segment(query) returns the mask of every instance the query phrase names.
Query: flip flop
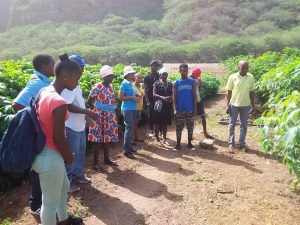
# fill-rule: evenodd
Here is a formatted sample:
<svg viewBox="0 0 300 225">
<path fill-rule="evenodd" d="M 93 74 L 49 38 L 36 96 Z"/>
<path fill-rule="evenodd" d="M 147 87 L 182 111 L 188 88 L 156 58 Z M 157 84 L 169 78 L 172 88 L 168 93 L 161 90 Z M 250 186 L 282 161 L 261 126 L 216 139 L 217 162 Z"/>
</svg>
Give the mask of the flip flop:
<svg viewBox="0 0 300 225">
<path fill-rule="evenodd" d="M 215 137 L 211 135 L 210 136 L 209 134 L 204 137 L 210 139 L 215 139 Z"/>
<path fill-rule="evenodd" d="M 117 166 L 119 165 L 115 162 L 117 161 L 108 160 L 104 162 L 106 163 L 105 164 L 112 166 Z"/>
<path fill-rule="evenodd" d="M 92 169 L 98 172 L 103 173 L 105 172 L 104 168 L 99 165 L 94 165 L 93 164 Z"/>
</svg>

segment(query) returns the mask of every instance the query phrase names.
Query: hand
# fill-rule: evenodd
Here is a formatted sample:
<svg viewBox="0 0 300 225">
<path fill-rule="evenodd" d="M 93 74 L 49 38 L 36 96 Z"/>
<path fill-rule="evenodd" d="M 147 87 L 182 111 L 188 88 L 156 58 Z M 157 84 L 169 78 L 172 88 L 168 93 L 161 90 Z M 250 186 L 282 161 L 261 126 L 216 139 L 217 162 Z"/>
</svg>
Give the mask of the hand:
<svg viewBox="0 0 300 225">
<path fill-rule="evenodd" d="M 166 96 L 166 101 L 168 102 L 172 102 L 172 96 L 168 96 L 167 98 Z"/>
<path fill-rule="evenodd" d="M 230 106 L 227 106 L 226 111 L 227 114 L 230 114 Z"/>
<path fill-rule="evenodd" d="M 98 114 L 90 110 L 89 111 L 87 115 L 94 120 L 96 120 L 98 118 Z"/>
<path fill-rule="evenodd" d="M 67 152 L 63 157 L 66 165 L 67 164 L 72 164 L 74 162 L 75 158 L 75 153 L 74 155 L 71 151 L 67 151 Z"/>
<path fill-rule="evenodd" d="M 151 104 L 148 100 L 147 102 L 147 105 L 148 107 L 152 105 Z"/>
<path fill-rule="evenodd" d="M 174 115 L 177 115 L 177 111 L 175 109 L 174 111 Z"/>
<path fill-rule="evenodd" d="M 249 113 L 251 114 L 255 114 L 256 112 L 256 107 L 254 106 L 253 105 Z"/>
<path fill-rule="evenodd" d="M 140 99 L 140 97 L 136 96 L 133 96 L 132 100 L 136 101 L 137 103 Z"/>
</svg>

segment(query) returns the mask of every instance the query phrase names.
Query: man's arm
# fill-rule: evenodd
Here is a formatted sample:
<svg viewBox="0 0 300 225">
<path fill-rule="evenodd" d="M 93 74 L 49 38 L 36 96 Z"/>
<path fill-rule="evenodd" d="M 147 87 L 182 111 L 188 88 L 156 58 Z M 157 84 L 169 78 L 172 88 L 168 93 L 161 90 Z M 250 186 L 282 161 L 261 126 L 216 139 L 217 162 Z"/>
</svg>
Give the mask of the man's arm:
<svg viewBox="0 0 300 225">
<path fill-rule="evenodd" d="M 176 111 L 177 107 L 177 103 L 176 98 L 177 98 L 176 87 L 176 82 L 174 82 L 173 87 L 173 107 L 174 113 L 176 116 L 177 113 L 177 109 Z"/>
<path fill-rule="evenodd" d="M 96 120 L 98 116 L 97 113 L 94 112 L 90 110 L 81 108 L 71 104 L 68 104 L 67 107 L 69 112 L 75 113 L 88 115 L 90 117 L 95 120 Z"/>
<path fill-rule="evenodd" d="M 256 112 L 255 99 L 255 92 L 254 91 L 250 91 L 250 95 L 251 105 L 251 111 L 249 112 L 254 113 Z"/>
<path fill-rule="evenodd" d="M 226 113 L 229 114 L 230 110 L 230 102 L 232 95 L 232 91 L 228 90 L 227 95 L 227 106 Z"/>
<path fill-rule="evenodd" d="M 150 104 L 148 89 L 148 84 L 145 82 L 148 80 L 144 79 L 144 87 L 145 97 L 147 105 L 148 106 L 150 106 L 151 102 Z"/>
<path fill-rule="evenodd" d="M 193 93 L 194 99 L 193 97 L 194 103 L 194 111 L 193 109 L 194 116 L 196 116 L 197 110 L 197 98 L 196 89 L 197 87 L 196 82 L 194 79 L 193 89 Z"/>
<path fill-rule="evenodd" d="M 18 103 L 14 102 L 12 105 L 12 109 L 13 108 L 15 112 L 17 112 L 25 108 L 26 107 Z"/>
</svg>

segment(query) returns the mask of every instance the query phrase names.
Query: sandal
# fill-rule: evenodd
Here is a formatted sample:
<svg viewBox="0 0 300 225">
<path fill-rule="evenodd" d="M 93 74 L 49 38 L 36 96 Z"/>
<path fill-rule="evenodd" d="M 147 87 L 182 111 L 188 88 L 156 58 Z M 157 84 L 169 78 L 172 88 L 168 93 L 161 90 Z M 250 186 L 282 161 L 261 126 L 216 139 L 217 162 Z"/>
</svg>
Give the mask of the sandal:
<svg viewBox="0 0 300 225">
<path fill-rule="evenodd" d="M 206 136 L 205 134 L 205 138 L 211 139 L 215 139 L 215 137 L 211 135 L 207 134 Z"/>
<path fill-rule="evenodd" d="M 111 166 L 118 166 L 118 163 L 117 165 L 116 161 L 109 160 L 105 160 L 104 163 Z"/>
<path fill-rule="evenodd" d="M 103 173 L 105 172 L 104 168 L 102 166 L 95 164 L 92 166 L 92 169 L 98 172 Z"/>
</svg>

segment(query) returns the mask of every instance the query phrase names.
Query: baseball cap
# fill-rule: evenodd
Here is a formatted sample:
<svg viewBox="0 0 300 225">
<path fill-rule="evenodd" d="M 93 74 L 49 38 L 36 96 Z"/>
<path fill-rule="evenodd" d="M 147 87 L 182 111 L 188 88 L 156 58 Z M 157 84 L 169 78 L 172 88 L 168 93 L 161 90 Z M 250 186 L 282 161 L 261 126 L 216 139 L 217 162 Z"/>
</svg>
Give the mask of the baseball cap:
<svg viewBox="0 0 300 225">
<path fill-rule="evenodd" d="M 101 77 L 105 77 L 109 75 L 113 75 L 113 72 L 111 67 L 107 65 L 104 65 L 100 70 L 100 75 Z"/>
<path fill-rule="evenodd" d="M 126 66 L 126 68 L 125 66 L 123 70 L 124 74 L 123 77 L 124 77 L 128 74 L 132 73 L 136 73 L 135 69 L 134 71 L 133 68 L 130 66 Z"/>
<path fill-rule="evenodd" d="M 87 66 L 89 65 L 85 63 L 83 58 L 81 56 L 77 55 L 72 55 L 68 57 L 70 58 L 69 59 L 76 61 L 80 66 Z"/>
<path fill-rule="evenodd" d="M 168 73 L 168 69 L 164 67 L 159 70 L 159 74 Z"/>
<path fill-rule="evenodd" d="M 201 74 L 201 72 L 200 68 L 197 67 L 192 70 L 192 74 L 196 76 L 197 79 Z"/>
<path fill-rule="evenodd" d="M 157 60 L 153 60 L 150 62 L 150 66 L 156 65 L 157 66 L 161 66 L 161 63 Z"/>
</svg>

